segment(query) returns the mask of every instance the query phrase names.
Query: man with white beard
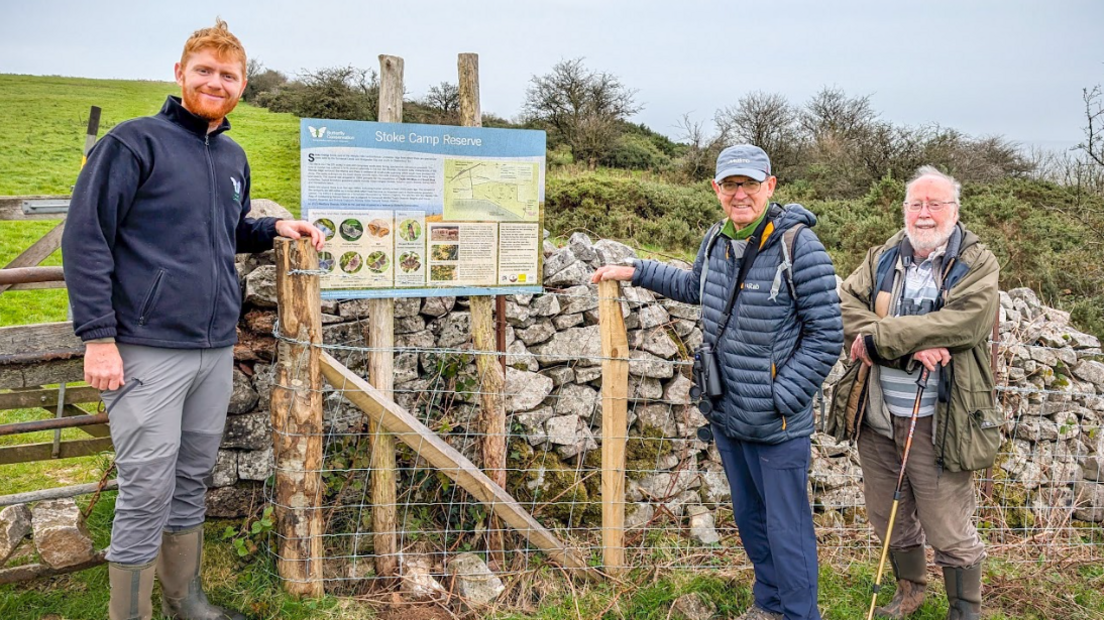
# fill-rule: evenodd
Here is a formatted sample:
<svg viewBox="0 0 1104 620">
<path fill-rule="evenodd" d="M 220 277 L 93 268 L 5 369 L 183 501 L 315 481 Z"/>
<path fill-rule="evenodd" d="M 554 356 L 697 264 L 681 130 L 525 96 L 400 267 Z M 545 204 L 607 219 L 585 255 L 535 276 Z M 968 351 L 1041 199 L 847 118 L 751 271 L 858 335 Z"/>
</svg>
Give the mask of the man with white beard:
<svg viewBox="0 0 1104 620">
<path fill-rule="evenodd" d="M 981 618 L 981 575 L 985 549 L 971 520 L 975 510 L 973 471 L 992 466 L 1000 440 L 1001 417 L 995 408 L 988 339 L 998 307 L 998 261 L 976 236 L 959 223 L 960 183 L 931 166 L 924 166 L 907 185 L 903 209 L 905 227 L 882 245 L 871 249 L 861 265 L 842 285 L 840 294 L 845 334 L 852 363 L 836 386 L 827 430 L 841 440 L 858 440 L 868 517 L 878 536 L 885 540 L 911 417 L 916 409 L 917 419 L 890 543 L 890 554 L 898 585 L 891 601 L 876 610 L 879 618 L 905 618 L 922 606 L 927 580 L 926 542 L 935 549 L 934 563 L 942 568 L 949 603 L 948 620 L 973 620 Z M 916 407 L 920 366 L 929 369 L 930 377 Z"/>
</svg>

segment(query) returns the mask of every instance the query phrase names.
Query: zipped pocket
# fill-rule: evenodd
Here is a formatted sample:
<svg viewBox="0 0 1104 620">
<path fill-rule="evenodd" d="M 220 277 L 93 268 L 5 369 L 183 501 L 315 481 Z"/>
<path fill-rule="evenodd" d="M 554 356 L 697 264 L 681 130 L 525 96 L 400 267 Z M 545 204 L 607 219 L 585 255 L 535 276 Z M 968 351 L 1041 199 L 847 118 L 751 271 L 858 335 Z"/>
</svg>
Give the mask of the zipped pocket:
<svg viewBox="0 0 1104 620">
<path fill-rule="evenodd" d="M 159 269 L 141 307 L 139 315 L 138 326 L 144 326 L 147 322 L 148 316 L 155 306 L 155 304 L 165 272 L 165 269 Z"/>
</svg>

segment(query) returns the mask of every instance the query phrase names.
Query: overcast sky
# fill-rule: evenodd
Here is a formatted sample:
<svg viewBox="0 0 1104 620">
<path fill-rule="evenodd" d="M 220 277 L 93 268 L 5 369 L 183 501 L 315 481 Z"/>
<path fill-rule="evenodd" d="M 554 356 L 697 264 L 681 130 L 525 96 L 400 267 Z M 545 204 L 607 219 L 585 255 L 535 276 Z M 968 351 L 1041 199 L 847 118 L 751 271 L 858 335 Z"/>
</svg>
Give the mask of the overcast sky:
<svg viewBox="0 0 1104 620">
<path fill-rule="evenodd" d="M 1078 142 L 1083 121 L 1082 87 L 1104 83 L 1104 1 L 942 0 L 911 1 L 795 0 L 748 2 L 585 0 L 407 2 L 192 0 L 184 2 L 35 0 L 0 0 L 0 72 L 107 78 L 170 80 L 185 37 L 220 14 L 244 43 L 250 56 L 284 73 L 343 65 L 378 69 L 379 53 L 404 57 L 407 96 L 420 98 L 432 84 L 456 80 L 456 54 L 466 51 L 480 54 L 482 110 L 512 119 L 518 114 L 531 76 L 546 73 L 559 60 L 584 57 L 587 68 L 613 73 L 634 90 L 643 109 L 633 120 L 676 138 L 683 113 L 698 121 L 711 121 L 714 112 L 753 90 L 781 93 L 799 103 L 826 85 L 841 87 L 850 95 L 870 95 L 874 107 L 887 120 L 910 125 L 938 123 L 976 135 L 999 134 L 1028 145 L 1062 149 Z"/>
</svg>

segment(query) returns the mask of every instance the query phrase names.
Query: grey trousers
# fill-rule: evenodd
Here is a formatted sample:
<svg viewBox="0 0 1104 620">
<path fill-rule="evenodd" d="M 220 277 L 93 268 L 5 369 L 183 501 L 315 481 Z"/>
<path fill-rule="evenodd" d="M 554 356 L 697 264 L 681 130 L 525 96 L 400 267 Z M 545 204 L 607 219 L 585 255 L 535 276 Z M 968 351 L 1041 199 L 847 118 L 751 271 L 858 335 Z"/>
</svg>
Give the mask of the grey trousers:
<svg viewBox="0 0 1104 620">
<path fill-rule="evenodd" d="M 917 419 L 890 546 L 894 550 L 903 551 L 929 544 L 935 549 L 935 564 L 942 567 L 962 568 L 974 565 L 985 557 L 984 546 L 972 521 L 976 506 L 972 472 L 939 472 L 932 437 L 932 416 Z M 867 427 L 863 428 L 858 440 L 868 517 L 878 537 L 884 542 L 909 424 L 909 418 L 893 416 L 894 442 Z"/>
<path fill-rule="evenodd" d="M 119 489 L 107 560 L 121 564 L 144 564 L 157 558 L 163 531 L 179 531 L 202 523 L 205 515 L 205 494 L 223 432 L 228 405 L 232 390 L 232 347 L 193 350 L 171 349 L 119 344 L 127 385 L 119 390 L 102 392 L 102 397 L 108 409 L 110 433 L 115 447 Z"/>
</svg>

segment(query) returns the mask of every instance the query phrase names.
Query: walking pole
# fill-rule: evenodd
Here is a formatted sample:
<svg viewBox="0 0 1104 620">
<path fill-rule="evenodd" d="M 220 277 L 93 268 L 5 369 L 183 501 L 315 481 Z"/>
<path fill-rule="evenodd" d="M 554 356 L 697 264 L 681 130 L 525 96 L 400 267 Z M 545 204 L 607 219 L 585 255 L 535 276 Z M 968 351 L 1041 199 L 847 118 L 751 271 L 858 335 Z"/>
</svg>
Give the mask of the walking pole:
<svg viewBox="0 0 1104 620">
<path fill-rule="evenodd" d="M 917 381 L 918 388 L 912 413 L 910 417 L 910 423 L 902 457 L 901 467 L 894 495 L 880 559 L 873 587 L 872 597 L 867 620 L 873 620 L 878 594 L 881 588 L 880 583 L 884 570 L 889 551 L 891 538 L 899 503 L 907 463 L 922 397 L 929 377 L 929 370 L 924 366 Z"/>
</svg>

